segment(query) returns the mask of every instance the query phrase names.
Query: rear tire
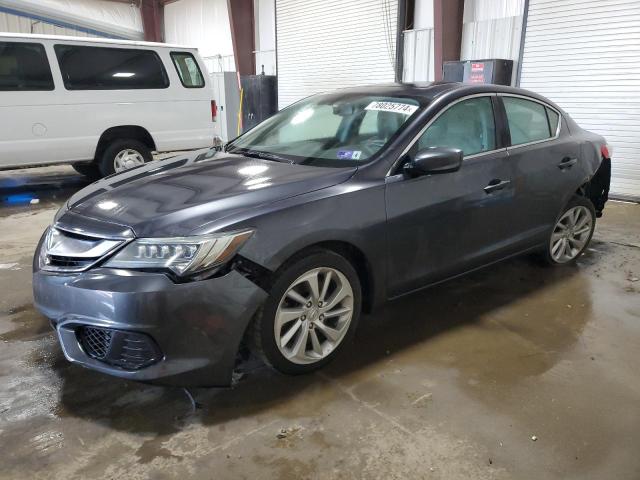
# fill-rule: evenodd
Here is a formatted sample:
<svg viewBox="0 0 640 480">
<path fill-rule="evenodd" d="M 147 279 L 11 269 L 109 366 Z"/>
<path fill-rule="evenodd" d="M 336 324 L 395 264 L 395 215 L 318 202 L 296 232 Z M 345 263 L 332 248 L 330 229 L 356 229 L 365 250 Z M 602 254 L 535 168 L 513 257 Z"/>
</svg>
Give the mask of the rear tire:
<svg viewBox="0 0 640 480">
<path fill-rule="evenodd" d="M 99 161 L 99 169 L 103 176 L 119 173 L 126 170 L 140 166 L 152 160 L 152 154 L 150 149 L 146 145 L 139 141 L 134 139 L 118 139 L 110 142 L 101 154 Z"/>
<path fill-rule="evenodd" d="M 596 222 L 596 212 L 593 204 L 588 198 L 581 196 L 574 196 L 565 207 L 557 218 L 542 255 L 544 260 L 548 265 L 555 266 L 571 264 L 585 251 L 589 244 L 593 234 Z"/>
<path fill-rule="evenodd" d="M 277 273 L 265 303 L 256 315 L 248 333 L 249 348 L 268 365 L 285 374 L 303 374 L 317 370 L 331 361 L 353 336 L 360 315 L 362 298 L 359 278 L 353 266 L 342 256 L 327 250 L 314 250 L 292 260 Z"/>
</svg>

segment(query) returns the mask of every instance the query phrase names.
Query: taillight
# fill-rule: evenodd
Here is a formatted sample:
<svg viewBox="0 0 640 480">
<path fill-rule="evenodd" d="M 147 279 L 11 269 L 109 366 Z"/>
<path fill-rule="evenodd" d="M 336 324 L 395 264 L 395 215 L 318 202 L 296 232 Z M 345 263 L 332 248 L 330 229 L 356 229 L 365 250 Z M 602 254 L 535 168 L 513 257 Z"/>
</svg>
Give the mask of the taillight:
<svg viewBox="0 0 640 480">
<path fill-rule="evenodd" d="M 218 109 L 217 104 L 215 100 L 211 100 L 211 110 L 212 120 L 213 122 L 217 121 L 217 117 Z"/>
<path fill-rule="evenodd" d="M 612 158 L 611 157 L 612 151 L 611 145 L 610 147 L 608 144 L 603 144 L 600 149 L 602 157 L 608 159 Z"/>
</svg>

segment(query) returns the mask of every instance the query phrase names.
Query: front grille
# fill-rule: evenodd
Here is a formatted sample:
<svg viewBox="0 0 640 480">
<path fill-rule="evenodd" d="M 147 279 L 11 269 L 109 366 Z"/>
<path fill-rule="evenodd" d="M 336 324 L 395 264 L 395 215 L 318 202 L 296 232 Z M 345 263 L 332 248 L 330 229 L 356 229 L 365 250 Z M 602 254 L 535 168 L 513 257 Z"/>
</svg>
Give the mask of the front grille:
<svg viewBox="0 0 640 480">
<path fill-rule="evenodd" d="M 110 349 L 113 334 L 113 330 L 108 329 L 89 327 L 81 327 L 79 330 L 80 341 L 86 353 L 91 357 L 100 360 L 106 359 Z"/>
<path fill-rule="evenodd" d="M 49 255 L 47 265 L 53 267 L 57 268 L 61 270 L 69 270 L 74 271 L 77 269 L 85 269 L 93 263 L 95 263 L 96 259 L 89 259 L 66 257 L 59 256 L 53 255 Z"/>
<path fill-rule="evenodd" d="M 86 354 L 90 357 L 108 364 L 128 370 L 136 370 L 150 365 L 161 359 L 161 353 L 159 348 L 149 335 L 136 332 L 89 326 L 82 326 L 77 329 L 76 333 L 81 346 Z"/>
<path fill-rule="evenodd" d="M 124 238 L 104 238 L 72 232 L 57 227 L 53 227 L 48 230 L 43 242 L 39 256 L 40 267 L 44 270 L 56 272 L 78 272 L 86 270 L 103 259 L 128 240 Z"/>
</svg>

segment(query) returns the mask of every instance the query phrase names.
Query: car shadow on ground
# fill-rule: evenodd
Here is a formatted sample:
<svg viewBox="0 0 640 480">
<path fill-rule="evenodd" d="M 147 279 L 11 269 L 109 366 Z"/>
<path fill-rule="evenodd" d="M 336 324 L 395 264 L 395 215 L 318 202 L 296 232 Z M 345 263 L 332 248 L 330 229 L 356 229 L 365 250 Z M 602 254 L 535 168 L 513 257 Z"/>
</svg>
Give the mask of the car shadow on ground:
<svg viewBox="0 0 640 480">
<path fill-rule="evenodd" d="M 470 326 L 477 328 L 480 335 L 478 341 L 492 337 L 492 330 L 508 330 L 510 334 L 528 337 L 526 341 L 550 355 L 518 351 L 520 344 L 490 346 L 477 356 L 471 355 L 464 361 L 473 369 L 477 363 L 484 366 L 479 375 L 509 375 L 508 362 L 536 354 L 538 359 L 519 361 L 520 368 L 503 381 L 515 381 L 523 375 L 537 375 L 552 367 L 558 355 L 576 342 L 586 322 L 585 310 L 566 310 L 566 298 L 555 296 L 549 301 L 530 303 L 521 313 L 505 317 L 502 312 L 511 305 L 522 303 L 559 283 L 571 283 L 569 294 L 589 310 L 588 279 L 579 273 L 580 267 L 548 268 L 528 257 L 511 260 L 394 301 L 374 314 L 362 316 L 354 341 L 317 375 L 289 376 L 278 374 L 251 358 L 243 366 L 245 375 L 230 389 L 191 389 L 200 407 L 194 412 L 187 396 L 181 389 L 146 385 L 110 377 L 69 364 L 63 357 L 53 339 L 50 346 L 56 353 L 32 359 L 37 363 L 49 365 L 61 379 L 61 393 L 54 414 L 60 417 L 70 416 L 94 421 L 120 431 L 166 435 L 179 431 L 186 423 L 195 420 L 205 425 L 221 425 L 231 420 L 257 414 L 270 409 L 279 409 L 286 416 L 294 416 L 301 407 L 293 400 L 305 391 L 313 389 L 312 402 L 323 403 L 323 384 L 329 380 L 339 382 L 369 368 L 384 369 L 384 362 L 396 355 L 411 355 L 411 363 L 440 364 L 447 367 L 447 354 L 434 346 L 439 336 Z M 557 327 L 559 315 L 570 315 L 568 328 Z M 472 333 L 470 343 L 464 348 L 474 349 Z M 314 407 L 305 401 L 306 413 Z"/>
</svg>

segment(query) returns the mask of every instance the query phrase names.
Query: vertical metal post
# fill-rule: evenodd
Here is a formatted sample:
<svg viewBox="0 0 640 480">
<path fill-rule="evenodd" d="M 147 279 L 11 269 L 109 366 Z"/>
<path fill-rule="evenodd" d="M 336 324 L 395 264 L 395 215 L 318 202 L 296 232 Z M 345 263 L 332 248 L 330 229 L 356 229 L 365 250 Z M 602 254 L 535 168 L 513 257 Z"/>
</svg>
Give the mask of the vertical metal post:
<svg viewBox="0 0 640 480">
<path fill-rule="evenodd" d="M 520 84 L 521 74 L 524 51 L 529 9 L 529 0 L 525 0 L 523 16 L 521 32 L 520 44 L 516 77 L 515 86 L 519 88 Z"/>
<path fill-rule="evenodd" d="M 403 78 L 404 60 L 404 35 L 403 33 L 406 27 L 407 19 L 406 20 L 407 12 L 407 0 L 399 0 L 398 3 L 397 29 L 396 38 L 396 49 L 395 82 L 402 82 Z"/>
</svg>

